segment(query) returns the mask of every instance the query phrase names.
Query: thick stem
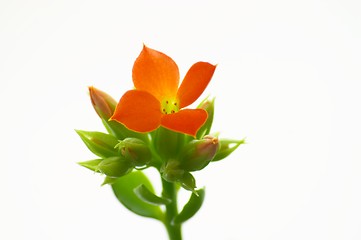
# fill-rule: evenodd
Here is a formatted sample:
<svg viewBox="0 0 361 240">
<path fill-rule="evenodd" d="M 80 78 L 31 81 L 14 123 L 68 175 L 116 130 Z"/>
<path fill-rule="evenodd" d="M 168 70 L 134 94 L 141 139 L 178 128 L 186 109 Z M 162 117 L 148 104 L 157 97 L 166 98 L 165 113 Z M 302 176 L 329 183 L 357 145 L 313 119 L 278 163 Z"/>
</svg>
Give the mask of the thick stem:
<svg viewBox="0 0 361 240">
<path fill-rule="evenodd" d="M 168 234 L 170 240 L 182 240 L 181 225 L 182 224 L 172 224 L 172 221 L 177 214 L 178 214 L 177 203 L 177 195 L 178 191 L 174 183 L 167 182 L 166 180 L 162 179 L 163 191 L 162 193 L 163 197 L 168 198 L 172 200 L 172 202 L 166 206 L 165 218 L 163 222 L 167 230 Z"/>
</svg>

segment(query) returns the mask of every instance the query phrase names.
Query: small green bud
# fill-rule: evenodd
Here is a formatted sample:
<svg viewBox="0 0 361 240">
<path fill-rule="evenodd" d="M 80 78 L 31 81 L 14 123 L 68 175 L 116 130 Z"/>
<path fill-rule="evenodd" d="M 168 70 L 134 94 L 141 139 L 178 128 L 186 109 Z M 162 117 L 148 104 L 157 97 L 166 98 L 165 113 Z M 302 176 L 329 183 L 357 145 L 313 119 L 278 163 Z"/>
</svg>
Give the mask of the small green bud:
<svg viewBox="0 0 361 240">
<path fill-rule="evenodd" d="M 179 181 L 180 182 L 182 187 L 187 190 L 194 192 L 196 195 L 197 193 L 195 191 L 196 186 L 196 182 L 194 177 L 193 176 L 193 175 L 188 172 L 185 172 L 183 176 Z"/>
<path fill-rule="evenodd" d="M 214 106 L 215 98 L 208 100 L 208 98 L 207 98 L 201 102 L 198 107 L 199 108 L 206 110 L 206 111 L 208 114 L 207 120 L 206 121 L 200 129 L 198 130 L 197 135 L 197 139 L 201 139 L 202 138 L 210 133 L 213 121 L 214 113 Z"/>
<path fill-rule="evenodd" d="M 172 159 L 162 166 L 162 167 L 160 171 L 162 174 L 163 179 L 164 179 L 169 182 L 176 182 L 180 183 L 183 188 L 190 191 L 195 191 L 196 186 L 194 177 L 188 172 L 183 169 L 180 168 L 180 164 L 179 161 Z"/>
<path fill-rule="evenodd" d="M 142 140 L 135 138 L 126 138 L 126 139 L 119 141 L 119 143 L 115 146 L 120 149 L 121 153 L 124 157 L 126 159 L 130 161 L 136 166 L 143 166 L 149 163 L 151 159 L 152 155 L 150 150 L 146 144 Z"/>
<path fill-rule="evenodd" d="M 98 171 L 104 174 L 109 177 L 115 178 L 120 177 L 125 175 L 133 170 L 133 167 L 131 163 L 127 160 L 122 157 L 118 156 L 120 157 L 111 157 L 107 158 L 100 162 L 100 163 L 97 168 Z"/>
<path fill-rule="evenodd" d="M 179 162 L 176 160 L 172 160 L 174 159 L 170 160 L 165 164 L 164 164 L 160 170 L 160 171 L 162 174 L 162 176 L 166 181 L 171 182 L 176 182 L 183 178 L 183 176 L 185 172 L 184 170 L 179 168 Z"/>
<path fill-rule="evenodd" d="M 91 151 L 96 155 L 103 158 L 120 155 L 119 154 L 119 153 L 115 148 L 114 150 L 114 146 L 118 144 L 118 140 L 113 136 L 112 135 L 99 132 L 95 132 L 76 130 L 76 131 L 88 148 Z"/>
<path fill-rule="evenodd" d="M 225 139 L 221 139 L 220 142 L 220 147 L 213 160 L 211 161 L 217 161 L 221 160 L 225 158 L 229 155 L 240 146 L 240 145 L 245 143 L 245 139 L 239 140 Z"/>
<path fill-rule="evenodd" d="M 200 170 L 207 166 L 212 159 L 213 159 L 217 152 L 219 147 L 219 143 L 218 138 L 208 135 L 203 138 L 204 139 L 198 140 L 193 140 L 184 146 L 179 158 L 180 164 L 180 168 L 189 171 L 195 171 Z"/>
</svg>

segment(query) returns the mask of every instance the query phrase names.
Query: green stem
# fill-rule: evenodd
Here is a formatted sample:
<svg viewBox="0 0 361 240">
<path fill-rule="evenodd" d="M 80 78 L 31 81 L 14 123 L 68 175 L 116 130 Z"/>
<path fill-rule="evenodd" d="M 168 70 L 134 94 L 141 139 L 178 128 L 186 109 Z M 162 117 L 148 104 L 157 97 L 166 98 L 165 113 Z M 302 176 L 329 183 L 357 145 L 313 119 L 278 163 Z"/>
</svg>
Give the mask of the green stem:
<svg viewBox="0 0 361 240">
<path fill-rule="evenodd" d="M 178 191 L 174 183 L 167 182 L 166 180 L 162 179 L 163 190 L 162 194 L 163 196 L 172 200 L 172 202 L 166 206 L 165 218 L 164 218 L 163 222 L 167 230 L 168 234 L 170 240 L 182 240 L 181 225 L 182 224 L 172 224 L 172 221 L 177 214 L 178 214 L 177 203 L 177 195 Z"/>
</svg>

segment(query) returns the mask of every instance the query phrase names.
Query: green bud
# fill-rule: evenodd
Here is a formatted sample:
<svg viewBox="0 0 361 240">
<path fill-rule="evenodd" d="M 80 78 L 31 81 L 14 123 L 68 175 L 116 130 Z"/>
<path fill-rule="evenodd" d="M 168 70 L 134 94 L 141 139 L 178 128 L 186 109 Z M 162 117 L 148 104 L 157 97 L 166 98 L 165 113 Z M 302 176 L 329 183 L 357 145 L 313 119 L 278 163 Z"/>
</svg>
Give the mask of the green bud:
<svg viewBox="0 0 361 240">
<path fill-rule="evenodd" d="M 217 161 L 221 160 L 225 158 L 229 155 L 240 146 L 240 145 L 245 143 L 245 139 L 240 140 L 222 139 L 220 141 L 220 147 L 213 160 L 211 161 Z"/>
<path fill-rule="evenodd" d="M 212 126 L 214 114 L 214 106 L 215 98 L 211 99 L 213 100 L 208 100 L 208 98 L 207 98 L 201 102 L 198 107 L 207 111 L 208 115 L 206 122 L 203 125 L 198 131 L 197 134 L 197 139 L 200 139 L 209 134 Z"/>
<path fill-rule="evenodd" d="M 194 177 L 188 172 L 183 169 L 180 168 L 180 164 L 179 161 L 172 159 L 162 166 L 161 170 L 160 171 L 162 174 L 163 179 L 164 179 L 169 182 L 176 182 L 180 183 L 183 188 L 190 191 L 195 191 L 196 185 Z"/>
<path fill-rule="evenodd" d="M 151 159 L 152 155 L 150 150 L 146 144 L 142 140 L 135 138 L 126 138 L 126 139 L 119 141 L 119 143 L 115 146 L 120 149 L 121 153 L 124 157 L 126 159 L 130 161 L 136 166 L 143 166 L 149 163 Z"/>
<path fill-rule="evenodd" d="M 125 175 L 133 170 L 133 167 L 131 163 L 127 160 L 122 157 L 118 156 L 120 157 L 112 157 L 106 158 L 102 161 L 100 163 L 97 167 L 97 170 L 102 173 L 109 177 L 114 178 L 120 177 Z"/>
<path fill-rule="evenodd" d="M 99 132 L 93 132 L 77 130 L 76 131 L 88 148 L 91 151 L 96 155 L 103 158 L 120 155 L 119 154 L 119 153 L 114 147 L 118 144 L 118 140 L 113 136 L 112 135 Z"/>
<path fill-rule="evenodd" d="M 185 172 L 184 170 L 179 168 L 179 162 L 176 160 L 172 160 L 174 159 L 170 160 L 161 167 L 160 171 L 162 174 L 163 179 L 164 179 L 169 182 L 176 182 L 182 179 Z"/>
<path fill-rule="evenodd" d="M 127 128 L 122 124 L 118 122 L 114 121 L 108 121 L 113 114 L 115 110 L 117 103 L 110 95 L 91 86 L 89 88 L 89 92 L 92 104 L 95 110 L 101 119 L 105 127 L 109 133 L 113 135 L 119 139 L 124 139 L 127 137 L 134 137 L 146 140 L 149 138 L 146 136 L 148 135 L 132 131 Z"/>
<path fill-rule="evenodd" d="M 181 169 L 188 171 L 195 171 L 200 170 L 207 166 L 212 159 L 213 159 L 216 154 L 219 147 L 219 143 L 218 138 L 208 135 L 203 138 L 204 139 L 198 140 L 193 140 L 184 146 L 179 158 L 180 164 Z"/>
<path fill-rule="evenodd" d="M 196 195 L 197 193 L 195 191 L 196 186 L 196 182 L 194 177 L 193 176 L 193 175 L 188 172 L 185 172 L 183 176 L 179 181 L 180 182 L 182 187 L 187 190 L 194 192 Z"/>
<path fill-rule="evenodd" d="M 154 146 L 159 155 L 162 159 L 167 160 L 173 158 L 174 158 L 178 155 L 180 150 L 184 144 L 184 139 L 185 135 L 181 133 L 175 132 L 165 128 L 161 127 L 160 126 L 155 133 L 154 140 Z"/>
</svg>

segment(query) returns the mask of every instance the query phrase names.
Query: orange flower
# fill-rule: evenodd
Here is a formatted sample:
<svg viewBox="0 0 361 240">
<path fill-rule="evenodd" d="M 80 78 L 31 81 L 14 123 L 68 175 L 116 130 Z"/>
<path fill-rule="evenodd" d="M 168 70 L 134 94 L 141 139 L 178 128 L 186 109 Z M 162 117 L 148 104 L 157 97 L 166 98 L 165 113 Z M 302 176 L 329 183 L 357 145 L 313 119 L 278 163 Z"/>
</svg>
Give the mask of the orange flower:
<svg viewBox="0 0 361 240">
<path fill-rule="evenodd" d="M 169 57 L 162 53 L 144 46 L 133 67 L 132 76 L 135 89 L 126 92 L 122 97 L 117 105 L 111 120 L 115 120 L 123 124 L 128 128 L 134 131 L 141 132 L 149 132 L 156 129 L 160 126 L 179 132 L 194 136 L 207 119 L 207 112 L 202 109 L 183 109 L 194 102 L 201 95 L 211 79 L 215 70 L 216 66 L 205 62 L 197 62 L 190 68 L 179 87 L 179 72 L 178 67 L 174 61 Z"/>
</svg>

